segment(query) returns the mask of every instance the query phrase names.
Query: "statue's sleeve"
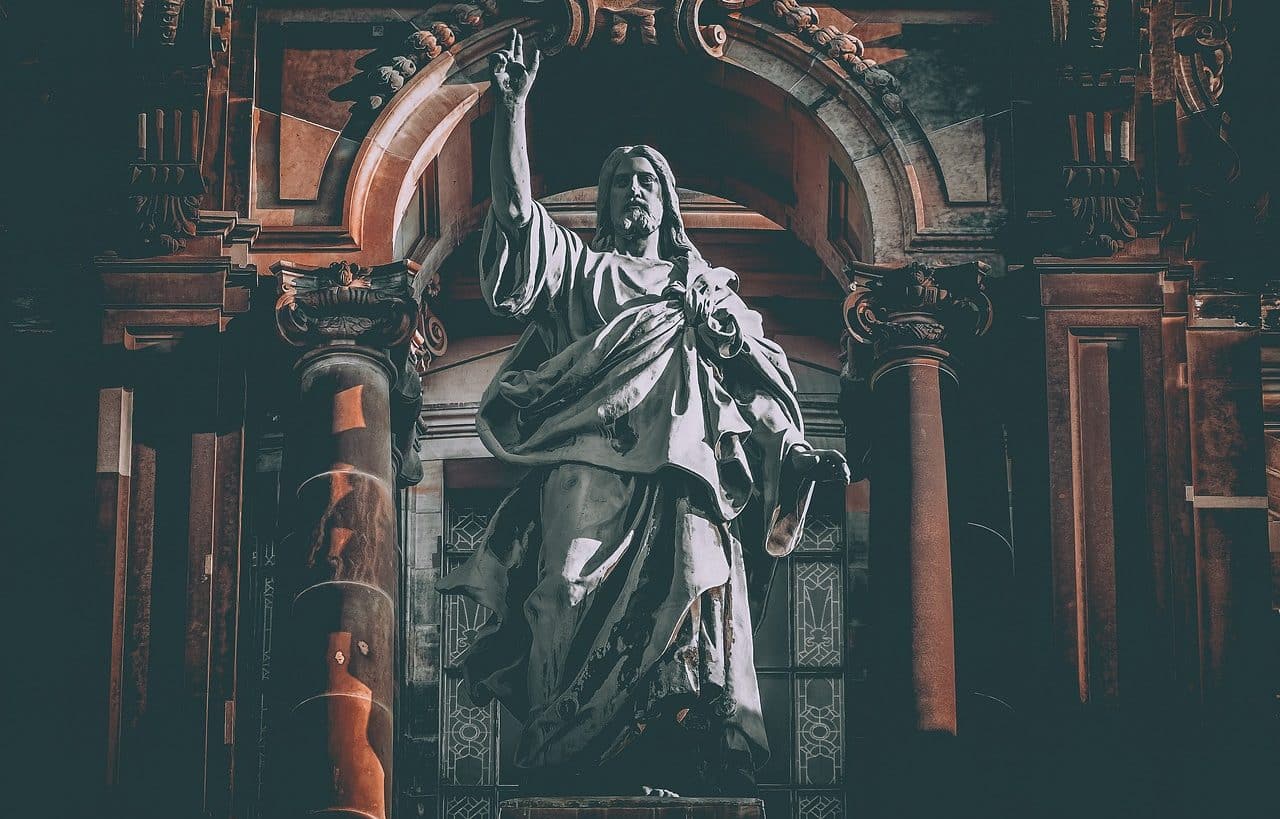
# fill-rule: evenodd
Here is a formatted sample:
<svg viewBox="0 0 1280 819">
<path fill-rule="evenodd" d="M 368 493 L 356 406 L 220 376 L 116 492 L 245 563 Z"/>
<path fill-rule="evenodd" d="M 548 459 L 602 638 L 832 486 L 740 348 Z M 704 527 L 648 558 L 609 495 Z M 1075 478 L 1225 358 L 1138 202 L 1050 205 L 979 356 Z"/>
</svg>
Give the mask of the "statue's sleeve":
<svg viewBox="0 0 1280 819">
<path fill-rule="evenodd" d="M 761 316 L 745 304 L 733 289 L 734 279 L 721 276 L 726 281 L 713 312 L 725 340 L 717 347 L 726 360 L 721 363 L 739 410 L 752 429 L 745 446 L 755 479 L 759 507 L 755 513 L 763 527 L 758 536 L 769 556 L 780 557 L 790 553 L 797 544 L 813 491 L 813 481 L 788 475 L 785 466 L 793 447 L 810 448 L 806 441 L 796 382 L 782 347 L 765 337 Z"/>
<path fill-rule="evenodd" d="M 535 201 L 532 205 L 532 217 L 528 225 L 516 233 L 509 233 L 499 224 L 491 210 L 486 219 L 481 240 L 480 273 L 482 293 L 491 310 L 497 314 L 525 317 L 536 309 L 557 299 L 561 292 L 571 290 L 574 271 L 588 252 L 580 238 L 554 222 L 543 206 Z"/>
</svg>

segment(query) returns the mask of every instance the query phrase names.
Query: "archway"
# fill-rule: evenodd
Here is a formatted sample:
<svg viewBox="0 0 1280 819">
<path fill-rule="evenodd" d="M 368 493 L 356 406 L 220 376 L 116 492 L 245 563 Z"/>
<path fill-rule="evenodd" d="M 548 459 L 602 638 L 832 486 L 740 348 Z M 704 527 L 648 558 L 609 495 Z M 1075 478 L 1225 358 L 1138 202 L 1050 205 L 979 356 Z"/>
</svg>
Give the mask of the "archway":
<svg viewBox="0 0 1280 819">
<path fill-rule="evenodd" d="M 806 348 L 814 397 L 828 424 L 818 436 L 838 440 L 835 304 L 846 286 L 843 263 L 853 258 L 891 261 L 937 250 L 918 241 L 933 225 L 928 205 L 945 204 L 940 172 L 920 140 L 903 139 L 914 125 L 883 116 L 867 93 L 801 47 L 752 21 L 738 20 L 723 59 L 673 59 L 651 66 L 639 50 L 567 52 L 546 63 L 530 107 L 530 137 L 536 196 L 559 198 L 557 216 L 584 232 L 593 227 L 590 196 L 577 193 L 593 184 L 602 157 L 618 143 L 652 143 L 670 157 L 681 182 L 697 191 L 689 199 L 690 228 L 703 251 L 719 237 L 750 236 L 748 265 L 773 252 L 773 267 L 743 278 L 747 300 L 792 291 L 830 311 L 832 329 L 809 332 L 787 349 Z M 485 326 L 466 277 L 476 255 L 470 246 L 486 210 L 489 97 L 486 59 L 506 38 L 506 25 L 486 28 L 420 69 L 380 110 L 350 167 L 342 219 L 365 263 L 408 254 L 441 279 L 443 310 L 456 342 L 425 385 L 428 408 L 426 473 L 404 533 L 409 572 L 445 569 L 461 555 L 449 551 L 454 525 L 471 514 L 454 512 L 447 490 L 485 488 L 495 480 L 469 461 L 484 455 L 470 426 L 475 407 L 458 384 L 487 384 L 486 367 L 503 357 L 503 327 Z M 839 547 L 816 546 L 805 567 L 818 567 L 810 580 L 829 589 L 807 625 L 796 615 L 782 622 L 783 659 L 772 669 L 786 701 L 775 728 L 789 739 L 770 784 L 787 798 L 831 799 L 841 784 L 846 670 L 842 648 L 809 666 L 798 657 L 803 629 L 835 628 L 830 645 L 843 647 L 844 539 Z M 479 614 L 461 610 L 440 612 L 442 672 L 430 692 L 439 708 L 442 752 L 467 769 L 439 760 L 459 800 L 477 798 L 468 788 L 490 788 L 489 800 L 503 793 L 498 740 L 481 749 L 472 736 L 485 715 L 461 699 L 447 659 Z M 411 581 L 407 610 L 437 609 L 428 586 Z M 824 737 L 822 752 L 804 758 L 796 735 L 806 725 Z M 847 512 L 865 515 L 865 496 L 858 508 L 837 500 L 831 510 L 842 533 L 853 528 Z M 783 586 L 792 613 L 800 606 L 801 581 L 793 576 Z M 446 735 L 454 715 L 466 726 L 454 748 Z M 742 271 L 742 264 L 707 252 L 710 260 Z M 828 686 L 823 690 L 801 689 L 801 681 Z M 500 733 L 493 714 L 488 737 Z M 446 814 L 463 809 L 445 801 Z"/>
</svg>

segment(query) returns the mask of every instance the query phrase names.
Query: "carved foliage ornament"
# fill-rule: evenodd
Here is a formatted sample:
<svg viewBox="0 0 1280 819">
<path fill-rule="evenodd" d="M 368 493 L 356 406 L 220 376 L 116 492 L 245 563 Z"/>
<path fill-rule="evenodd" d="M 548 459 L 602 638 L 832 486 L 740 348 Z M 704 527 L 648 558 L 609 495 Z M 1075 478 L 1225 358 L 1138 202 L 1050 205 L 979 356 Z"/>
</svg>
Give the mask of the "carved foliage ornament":
<svg viewBox="0 0 1280 819">
<path fill-rule="evenodd" d="M 421 68 L 469 35 L 480 30 L 499 16 L 497 0 L 478 0 L 478 3 L 467 3 L 438 7 L 428 12 L 426 22 L 413 22 L 414 30 L 405 40 L 396 54 L 369 72 L 367 79 L 370 89 L 366 102 L 370 110 L 378 110 Z"/>
<path fill-rule="evenodd" d="M 856 284 L 844 302 L 846 329 L 855 342 L 874 345 L 877 356 L 905 348 L 939 348 L 952 332 L 982 336 L 989 328 L 992 320 L 992 305 L 985 291 L 985 279 L 990 267 L 979 260 L 955 265 L 936 267 L 914 262 L 898 267 L 849 262 L 848 272 L 874 276 L 865 284 Z"/>
<path fill-rule="evenodd" d="M 898 81 L 891 73 L 877 65 L 875 61 L 864 57 L 864 46 L 861 40 L 832 26 L 822 26 L 817 12 L 814 8 L 801 6 L 794 0 L 774 0 L 772 7 L 775 16 L 800 39 L 813 45 L 822 53 L 842 67 L 850 77 L 861 84 L 877 98 L 889 114 L 895 117 L 901 114 L 903 105 Z"/>
<path fill-rule="evenodd" d="M 282 338 L 292 345 L 302 347 L 334 341 L 350 341 L 376 348 L 391 347 L 409 340 L 416 326 L 418 309 L 411 285 L 418 266 L 404 261 L 369 268 L 341 260 L 323 268 L 302 268 L 283 261 L 272 267 L 279 280 L 279 297 L 276 303 L 277 327 Z"/>
<path fill-rule="evenodd" d="M 1142 198 L 1141 185 L 1134 165 L 1125 164 L 1116 166 L 1071 165 L 1064 167 L 1065 183 L 1064 216 L 1067 220 L 1073 245 L 1066 252 L 1071 255 L 1109 256 L 1119 252 L 1127 242 L 1137 238 Z"/>
<path fill-rule="evenodd" d="M 195 236 L 199 210 L 205 188 L 198 166 L 191 162 L 138 162 L 132 164 L 127 190 L 131 205 L 132 229 L 121 250 L 136 257 L 174 254 L 183 250 L 187 240 Z"/>
</svg>

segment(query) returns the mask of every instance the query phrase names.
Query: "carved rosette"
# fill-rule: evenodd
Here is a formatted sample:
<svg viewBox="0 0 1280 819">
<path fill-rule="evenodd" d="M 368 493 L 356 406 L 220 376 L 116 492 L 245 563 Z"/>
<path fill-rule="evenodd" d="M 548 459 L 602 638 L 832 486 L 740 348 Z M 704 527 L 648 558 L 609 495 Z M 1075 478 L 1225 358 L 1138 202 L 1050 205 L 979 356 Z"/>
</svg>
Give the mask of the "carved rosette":
<svg viewBox="0 0 1280 819">
<path fill-rule="evenodd" d="M 878 363 L 914 355 L 940 359 L 947 358 L 946 342 L 956 334 L 972 336 L 985 334 L 992 322 L 992 305 L 985 291 L 985 279 L 990 267 L 979 260 L 955 265 L 936 267 L 914 262 L 898 267 L 849 262 L 848 272 L 871 276 L 867 283 L 854 285 L 844 304 L 846 329 L 854 342 L 872 345 Z"/>
<path fill-rule="evenodd" d="M 335 342 L 350 342 L 376 349 L 393 347 L 410 340 L 418 321 L 418 305 L 413 293 L 412 282 L 418 268 L 414 262 L 402 261 L 371 267 L 340 261 L 326 267 L 308 268 L 281 261 L 271 267 L 279 281 L 279 297 L 276 303 L 276 321 L 280 336 L 292 346 L 309 347 Z"/>
</svg>

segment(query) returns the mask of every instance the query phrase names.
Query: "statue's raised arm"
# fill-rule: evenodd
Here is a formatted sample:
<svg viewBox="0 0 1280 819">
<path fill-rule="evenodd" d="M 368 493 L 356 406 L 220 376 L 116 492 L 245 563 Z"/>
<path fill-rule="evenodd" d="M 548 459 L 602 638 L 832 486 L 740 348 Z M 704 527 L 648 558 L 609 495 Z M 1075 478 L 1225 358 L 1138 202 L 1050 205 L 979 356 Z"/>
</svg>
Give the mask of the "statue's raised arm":
<svg viewBox="0 0 1280 819">
<path fill-rule="evenodd" d="M 526 65 L 523 39 L 517 30 L 513 29 L 508 47 L 491 55 L 490 64 L 496 100 L 491 158 L 492 207 L 495 218 L 504 230 L 514 234 L 527 225 L 532 217 L 532 198 L 525 123 L 525 106 L 529 90 L 536 76 L 540 61 L 540 54 L 535 48 L 531 59 Z"/>
</svg>

